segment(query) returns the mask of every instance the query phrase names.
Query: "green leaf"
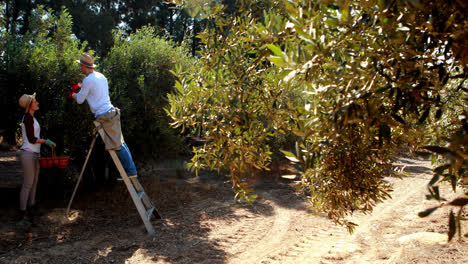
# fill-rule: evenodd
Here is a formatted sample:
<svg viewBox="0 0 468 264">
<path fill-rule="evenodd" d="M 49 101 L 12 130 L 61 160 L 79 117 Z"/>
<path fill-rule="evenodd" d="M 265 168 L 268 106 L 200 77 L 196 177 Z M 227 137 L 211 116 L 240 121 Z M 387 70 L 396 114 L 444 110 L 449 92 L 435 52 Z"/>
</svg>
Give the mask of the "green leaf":
<svg viewBox="0 0 468 264">
<path fill-rule="evenodd" d="M 281 57 L 283 56 L 283 53 L 281 49 L 277 46 L 273 44 L 267 44 L 266 47 L 272 51 L 274 55 Z"/>
<path fill-rule="evenodd" d="M 435 198 L 431 195 L 425 195 L 427 200 L 431 200 Z"/>
<path fill-rule="evenodd" d="M 453 191 L 456 192 L 457 180 L 456 176 L 452 174 L 450 174 L 450 178 Z"/>
<path fill-rule="evenodd" d="M 451 210 L 449 218 L 449 227 L 448 236 L 448 240 L 451 241 L 454 236 L 456 232 L 456 222 L 455 217 L 452 210 Z"/>
<path fill-rule="evenodd" d="M 295 155 L 291 152 L 283 150 L 279 150 L 285 155 L 285 157 L 288 159 L 293 162 L 299 162 L 299 161 Z"/>
<path fill-rule="evenodd" d="M 397 121 L 403 124 L 406 124 L 405 120 L 401 117 L 395 114 L 391 114 L 392 117 Z"/>
<path fill-rule="evenodd" d="M 451 153 L 451 150 L 448 149 L 443 147 L 437 146 L 426 146 L 422 147 L 422 148 L 438 154 L 445 155 L 443 154 Z"/>
<path fill-rule="evenodd" d="M 430 111 L 430 107 L 428 107 L 423 113 L 418 121 L 419 124 L 425 123 L 424 122 L 427 118 L 429 115 Z"/>
<path fill-rule="evenodd" d="M 432 155 L 432 153 L 423 151 L 414 151 L 414 154 L 422 158 L 427 159 L 431 157 Z"/>
<path fill-rule="evenodd" d="M 176 80 L 175 84 L 175 88 L 176 87 L 178 91 L 181 95 L 184 94 L 184 91 L 180 82 Z"/>
<path fill-rule="evenodd" d="M 283 59 L 285 58 L 279 57 L 271 56 L 267 58 L 267 59 L 276 65 L 280 67 L 284 67 L 283 68 L 288 66 L 288 63 Z"/>
<path fill-rule="evenodd" d="M 296 163 L 292 164 L 292 166 L 297 170 L 303 173 L 304 172 L 305 172 L 303 167 L 300 165 Z"/>
<path fill-rule="evenodd" d="M 303 40 L 309 44 L 315 44 L 315 42 L 311 38 L 312 36 L 310 34 L 306 33 L 303 31 L 299 29 L 296 29 L 296 31 L 299 36 L 299 38 Z"/>
<path fill-rule="evenodd" d="M 435 184 L 440 178 L 440 174 L 435 174 L 431 180 L 428 185 L 431 186 Z"/>
<path fill-rule="evenodd" d="M 287 10 L 289 14 L 293 15 L 297 14 L 298 10 L 295 6 L 294 6 L 288 1 L 284 1 L 284 5 Z"/>
<path fill-rule="evenodd" d="M 353 234 L 353 233 L 358 225 L 357 224 L 352 222 L 348 222 L 346 225 L 347 231 L 348 229 L 349 234 Z"/>
<path fill-rule="evenodd" d="M 424 211 L 418 213 L 418 216 L 422 218 L 425 217 L 429 216 L 432 213 L 440 207 L 438 206 L 436 207 L 435 207 L 427 209 Z"/>
<path fill-rule="evenodd" d="M 432 196 L 437 200 L 443 200 L 440 197 L 439 187 L 437 186 L 431 186 L 428 188 Z"/>
<path fill-rule="evenodd" d="M 279 78 L 280 80 L 285 78 L 292 70 L 284 69 L 283 70 L 279 72 L 277 76 L 278 76 L 278 80 Z M 286 67 L 285 65 L 284 67 Z"/>
<path fill-rule="evenodd" d="M 453 191 L 456 192 L 457 178 L 454 174 L 447 174 L 449 173 L 441 175 L 445 178 L 442 179 L 442 181 L 449 181 L 451 183 Z"/>
<path fill-rule="evenodd" d="M 458 198 L 454 200 L 449 203 L 449 205 L 458 206 L 464 206 L 468 204 L 468 198 Z"/>
<path fill-rule="evenodd" d="M 338 19 L 334 17 L 330 16 L 327 16 L 326 20 L 325 21 L 326 24 L 331 27 L 336 27 L 338 23 Z"/>
<path fill-rule="evenodd" d="M 443 173 L 446 169 L 450 168 L 450 164 L 443 164 L 445 165 L 438 166 L 438 167 L 434 169 L 434 172 L 438 174 L 443 174 Z"/>
<path fill-rule="evenodd" d="M 376 90 L 375 93 L 381 93 L 393 87 L 391 85 L 387 85 L 383 87 Z"/>
<path fill-rule="evenodd" d="M 288 75 L 283 78 L 283 81 L 288 82 L 293 78 L 294 78 L 297 72 L 295 71 L 297 70 L 292 70 L 294 71 L 291 71 Z"/>
<path fill-rule="evenodd" d="M 349 13 L 347 9 L 346 9 L 347 7 L 345 6 L 345 10 L 344 8 L 341 12 L 341 19 L 345 21 L 347 21 L 349 17 Z"/>
</svg>

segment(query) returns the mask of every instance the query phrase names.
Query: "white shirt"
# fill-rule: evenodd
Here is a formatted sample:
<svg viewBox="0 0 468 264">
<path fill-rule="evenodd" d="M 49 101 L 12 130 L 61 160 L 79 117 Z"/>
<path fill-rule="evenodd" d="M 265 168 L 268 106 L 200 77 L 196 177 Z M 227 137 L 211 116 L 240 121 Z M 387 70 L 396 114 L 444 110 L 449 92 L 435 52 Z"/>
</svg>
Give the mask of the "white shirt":
<svg viewBox="0 0 468 264">
<path fill-rule="evenodd" d="M 114 107 L 113 106 L 110 101 L 108 84 L 107 80 L 104 75 L 98 72 L 93 72 L 84 78 L 80 92 L 76 96 L 76 100 L 78 104 L 82 104 L 86 98 L 91 110 L 95 115 L 95 117 L 107 112 Z"/>
<path fill-rule="evenodd" d="M 36 143 L 34 144 L 30 143 L 28 139 L 26 130 L 24 122 L 24 118 L 23 116 L 22 125 L 22 129 L 23 143 L 21 149 L 32 152 L 39 153 L 40 153 L 40 148 L 41 144 L 40 143 Z M 40 138 L 40 126 L 38 122 L 35 117 L 33 117 L 34 123 L 33 128 L 34 126 L 34 137 L 39 138 Z"/>
</svg>

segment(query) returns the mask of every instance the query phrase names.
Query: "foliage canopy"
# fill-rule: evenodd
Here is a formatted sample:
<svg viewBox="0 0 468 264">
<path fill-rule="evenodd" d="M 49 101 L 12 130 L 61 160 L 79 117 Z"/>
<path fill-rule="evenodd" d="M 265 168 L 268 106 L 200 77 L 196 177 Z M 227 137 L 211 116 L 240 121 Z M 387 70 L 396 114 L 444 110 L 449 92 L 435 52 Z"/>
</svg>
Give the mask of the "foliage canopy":
<svg viewBox="0 0 468 264">
<path fill-rule="evenodd" d="M 173 90 L 175 76 L 170 72 L 177 64 L 180 68 L 188 71 L 194 64 L 194 59 L 188 55 L 188 49 L 183 46 L 177 46 L 174 42 L 165 40 L 156 36 L 154 29 L 150 27 L 143 27 L 135 33 L 128 36 L 120 31 L 114 31 L 114 45 L 102 62 L 103 73 L 109 79 L 111 102 L 122 110 L 122 122 L 123 132 L 127 142 L 132 146 L 133 153 L 138 156 L 161 156 L 174 155 L 181 151 L 183 147 L 182 140 L 175 131 L 169 128 L 169 120 L 163 109 L 167 104 L 166 94 Z"/>
<path fill-rule="evenodd" d="M 86 47 L 86 42 L 81 48 L 71 34 L 72 20 L 67 10 L 63 9 L 59 15 L 55 15 L 52 11 L 39 7 L 34 13 L 30 21 L 30 27 L 25 35 L 7 35 L 2 40 L 2 70 L 3 86 L 1 99 L 3 106 L 10 106 L 9 110 L 18 109 L 17 100 L 23 93 L 30 93 L 37 92 L 37 97 L 40 104 L 39 119 L 44 127 L 43 133 L 57 143 L 59 153 L 63 152 L 76 154 L 81 148 L 81 140 L 86 140 L 87 134 L 80 134 L 75 128 L 76 124 L 86 128 L 91 124 L 89 117 L 84 111 L 77 111 L 81 107 L 70 104 L 66 97 L 68 92 L 67 87 L 81 79 L 81 74 L 75 61 Z M 18 122 L 22 116 L 21 111 L 14 111 L 18 114 L 4 116 L 5 120 L 2 125 L 6 135 L 11 130 L 14 135 L 18 127 Z"/>
<path fill-rule="evenodd" d="M 239 13 L 228 13 L 216 2 L 210 2 L 209 27 L 198 36 L 205 45 L 200 54 L 203 66 L 193 76 L 179 71 L 178 93 L 170 96 L 171 106 L 168 110 L 176 126 L 194 128 L 209 140 L 207 144 L 194 150 L 193 166 L 198 169 L 215 168 L 227 174 L 238 193 L 249 199 L 247 187 L 243 179 L 249 176 L 253 169 L 266 169 L 271 159 L 269 140 L 274 134 L 292 132 L 297 136 L 296 152 L 285 150 L 285 155 L 301 170 L 303 190 L 308 193 L 313 209 L 326 212 L 330 218 L 352 229 L 355 224 L 344 219 L 355 210 L 370 211 L 376 203 L 388 197 L 390 188 L 384 181 L 384 176 L 397 175 L 391 165 L 402 146 L 418 147 L 430 141 L 445 145 L 444 153 L 449 162 L 446 167 L 457 181 L 466 176 L 467 160 L 466 65 L 468 57 L 463 47 L 467 40 L 466 4 L 461 2 L 429 1 L 423 5 L 420 1 L 265 1 L 238 1 Z M 456 112 L 458 116 L 450 121 L 452 129 L 447 139 L 434 140 L 436 136 L 425 126 L 439 121 L 442 115 L 451 116 Z"/>
<path fill-rule="evenodd" d="M 2 88 L 0 92 L 2 106 L 5 112 L 14 114 L 3 115 L 0 130 L 3 140 L 12 143 L 20 133 L 19 126 L 22 115 L 17 103 L 18 98 L 23 94 L 36 92 L 40 108 L 36 115 L 42 127 L 41 137 L 49 138 L 57 143 L 57 154 L 63 153 L 72 157 L 71 171 L 75 166 L 82 166 L 94 129 L 92 122 L 93 117 L 86 104 L 78 105 L 67 98 L 69 85 L 83 80 L 79 65 L 75 62 L 85 50 L 96 55 L 94 50 L 87 50 L 87 42 L 80 42 L 72 32 L 73 26 L 72 18 L 68 10 L 64 8 L 57 12 L 37 5 L 27 17 L 27 26 L 20 23 L 13 25 L 10 17 L 0 20 L 0 47 L 1 55 L 0 76 Z M 115 105 L 123 109 L 123 127 L 126 140 L 132 148 L 136 161 L 143 157 L 154 156 L 162 153 L 166 155 L 175 155 L 185 146 L 175 130 L 169 129 L 168 118 L 162 109 L 167 103 L 166 94 L 173 89 L 174 77 L 170 72 L 176 64 L 185 69 L 194 65 L 194 61 L 186 47 L 156 36 L 155 29 L 146 26 L 134 34 L 128 35 L 121 31 L 114 31 L 115 45 L 104 59 L 96 56 L 97 70 L 103 72 L 109 80 L 112 100 Z M 104 171 L 105 162 L 104 155 L 96 155 L 96 166 L 91 166 L 90 174 L 104 174 L 96 171 Z M 27 29 L 22 35 L 15 30 Z"/>
</svg>

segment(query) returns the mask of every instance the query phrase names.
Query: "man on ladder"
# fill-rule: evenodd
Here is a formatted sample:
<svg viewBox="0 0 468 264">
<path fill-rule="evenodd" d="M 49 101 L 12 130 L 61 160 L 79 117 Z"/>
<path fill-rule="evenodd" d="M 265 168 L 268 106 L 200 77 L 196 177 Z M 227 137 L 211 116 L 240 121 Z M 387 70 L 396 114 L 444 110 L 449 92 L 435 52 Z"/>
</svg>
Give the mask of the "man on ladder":
<svg viewBox="0 0 468 264">
<path fill-rule="evenodd" d="M 129 177 L 137 177 L 137 171 L 130 152 L 125 142 L 121 131 L 120 114 L 120 109 L 114 107 L 110 102 L 108 82 L 104 75 L 94 70 L 96 66 L 94 63 L 94 57 L 88 53 L 84 53 L 78 61 L 80 65 L 82 73 L 86 76 L 81 85 L 81 89 L 78 93 L 72 92 L 72 97 L 78 104 L 82 104 L 86 100 L 88 103 L 92 112 L 95 116 L 96 120 L 101 124 L 106 136 L 103 138 L 106 150 L 115 150 L 126 172 Z"/>
<path fill-rule="evenodd" d="M 120 110 L 112 105 L 110 101 L 108 82 L 104 75 L 94 70 L 96 66 L 94 63 L 94 57 L 88 53 L 84 53 L 78 61 L 80 65 L 82 73 L 86 76 L 81 85 L 81 89 L 78 93 L 76 87 L 72 91 L 69 97 L 74 99 L 78 104 L 82 104 L 86 99 L 96 119 L 94 123 L 98 127 L 98 131 L 104 141 L 106 150 L 110 153 L 113 160 L 118 169 L 123 181 L 126 185 L 147 229 L 148 233 L 154 234 L 154 230 L 149 220 L 155 210 L 157 217 L 161 218 L 155 207 L 152 204 L 149 198 L 145 193 L 137 178 L 137 171 L 135 166 L 129 149 L 125 142 L 121 131 L 120 116 Z"/>
</svg>

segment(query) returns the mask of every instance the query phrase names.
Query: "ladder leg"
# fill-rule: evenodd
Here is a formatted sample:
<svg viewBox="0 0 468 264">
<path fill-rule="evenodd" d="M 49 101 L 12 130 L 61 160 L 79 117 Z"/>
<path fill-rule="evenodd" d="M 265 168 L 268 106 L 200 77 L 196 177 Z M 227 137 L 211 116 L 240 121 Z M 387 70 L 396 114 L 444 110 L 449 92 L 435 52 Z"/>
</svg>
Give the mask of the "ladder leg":
<svg viewBox="0 0 468 264">
<path fill-rule="evenodd" d="M 143 189 L 137 177 L 130 177 L 131 181 L 133 184 L 133 185 L 138 193 L 142 193 L 142 200 L 145 205 L 146 208 L 153 208 L 155 213 L 155 217 L 159 219 L 162 219 L 162 216 L 156 208 L 152 203 L 151 200 Z M 149 217 L 151 216 L 150 214 Z"/>
<path fill-rule="evenodd" d="M 91 144 L 86 158 L 84 164 L 82 168 L 76 184 L 73 192 L 67 207 L 66 211 L 66 215 L 68 218 L 69 214 L 69 211 L 73 200 L 76 192 L 77 190 L 87 163 L 92 151 L 94 145 L 98 135 L 97 132 L 95 136 L 93 139 Z"/>
<path fill-rule="evenodd" d="M 120 160 L 117 154 L 114 150 L 108 150 L 111 157 L 119 172 L 121 177 L 125 184 L 145 226 L 149 235 L 154 235 L 155 231 L 153 226 L 150 221 L 150 219 L 154 211 L 157 212 L 156 208 L 152 205 L 151 201 L 147 195 L 144 191 L 143 188 L 136 177 L 129 177 L 124 169 Z M 98 132 L 103 139 L 105 137 L 103 129 L 99 127 Z M 99 123 L 95 121 L 94 123 L 98 128 Z"/>
<path fill-rule="evenodd" d="M 138 193 L 140 194 L 141 192 L 142 200 L 145 204 L 146 207 L 152 207 L 152 204 L 141 185 L 137 178 L 138 177 L 132 177 L 130 179 L 137 192 Z"/>
<path fill-rule="evenodd" d="M 143 221 L 149 235 L 154 235 L 155 233 L 154 227 L 152 225 L 147 216 L 147 211 L 144 207 L 140 200 L 136 191 L 131 182 L 118 158 L 118 157 L 114 150 L 110 150 L 108 151 L 112 158 L 119 171 L 124 182 L 140 215 Z"/>
</svg>

